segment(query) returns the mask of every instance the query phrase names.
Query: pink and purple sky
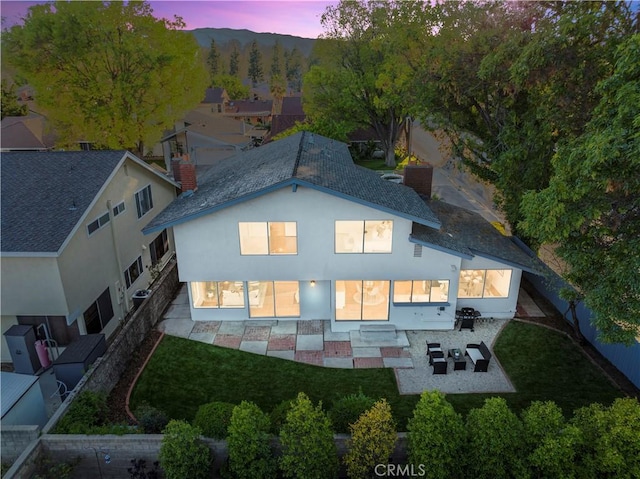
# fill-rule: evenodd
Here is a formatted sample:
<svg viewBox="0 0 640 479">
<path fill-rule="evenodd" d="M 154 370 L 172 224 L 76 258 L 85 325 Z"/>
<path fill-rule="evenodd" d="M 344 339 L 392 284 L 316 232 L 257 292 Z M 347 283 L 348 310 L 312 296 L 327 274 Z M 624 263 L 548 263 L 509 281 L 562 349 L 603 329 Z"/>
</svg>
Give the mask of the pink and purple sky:
<svg viewBox="0 0 640 479">
<path fill-rule="evenodd" d="M 308 38 L 317 38 L 323 31 L 319 20 L 328 5 L 337 5 L 339 1 L 319 0 L 237 0 L 233 1 L 217 0 L 191 0 L 185 1 L 158 0 L 150 2 L 156 16 L 170 18 L 174 15 L 182 16 L 189 30 L 208 27 L 215 28 L 245 29 L 257 32 L 288 34 Z M 46 2 L 23 1 L 4 1 L 0 2 L 0 14 L 4 19 L 3 28 L 19 23 L 26 13 L 29 6 Z"/>
</svg>

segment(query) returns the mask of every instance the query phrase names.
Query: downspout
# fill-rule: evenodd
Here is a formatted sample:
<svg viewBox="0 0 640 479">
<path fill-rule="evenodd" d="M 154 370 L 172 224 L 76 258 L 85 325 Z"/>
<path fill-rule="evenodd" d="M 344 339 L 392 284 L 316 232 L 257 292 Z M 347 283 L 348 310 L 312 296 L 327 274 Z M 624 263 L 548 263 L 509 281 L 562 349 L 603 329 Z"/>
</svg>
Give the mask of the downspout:
<svg viewBox="0 0 640 479">
<path fill-rule="evenodd" d="M 119 281 L 121 286 L 121 291 L 117 291 L 117 295 L 122 297 L 121 305 L 122 317 L 123 322 L 131 308 L 129 302 L 126 292 L 126 283 L 120 257 L 120 253 L 116 236 L 114 220 L 112 213 L 113 212 L 111 200 L 107 200 L 107 206 L 110 219 L 110 228 L 113 246 L 116 257 L 116 262 L 117 264 Z"/>
</svg>

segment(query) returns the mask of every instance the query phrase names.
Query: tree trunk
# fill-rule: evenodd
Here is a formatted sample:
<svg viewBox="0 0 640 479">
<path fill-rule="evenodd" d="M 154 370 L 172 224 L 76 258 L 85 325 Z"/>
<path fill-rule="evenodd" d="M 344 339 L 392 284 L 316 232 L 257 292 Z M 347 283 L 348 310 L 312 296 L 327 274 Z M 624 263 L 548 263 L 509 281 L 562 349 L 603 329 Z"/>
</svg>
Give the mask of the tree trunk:
<svg viewBox="0 0 640 479">
<path fill-rule="evenodd" d="M 569 303 L 569 308 L 571 312 L 572 320 L 572 324 L 575 335 L 580 344 L 584 343 L 585 339 L 580 329 L 579 319 L 577 315 L 576 306 L 576 302 L 572 300 Z"/>
</svg>

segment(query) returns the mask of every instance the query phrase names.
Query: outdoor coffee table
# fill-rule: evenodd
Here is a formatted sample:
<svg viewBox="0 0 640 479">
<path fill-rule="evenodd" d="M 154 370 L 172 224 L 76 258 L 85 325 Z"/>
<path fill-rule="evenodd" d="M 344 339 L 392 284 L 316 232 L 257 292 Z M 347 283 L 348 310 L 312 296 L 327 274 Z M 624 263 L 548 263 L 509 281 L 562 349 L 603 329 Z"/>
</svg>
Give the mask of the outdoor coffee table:
<svg viewBox="0 0 640 479">
<path fill-rule="evenodd" d="M 453 358 L 454 366 L 454 370 L 466 370 L 466 360 L 460 349 L 456 348 L 448 350 L 448 357 Z"/>
</svg>

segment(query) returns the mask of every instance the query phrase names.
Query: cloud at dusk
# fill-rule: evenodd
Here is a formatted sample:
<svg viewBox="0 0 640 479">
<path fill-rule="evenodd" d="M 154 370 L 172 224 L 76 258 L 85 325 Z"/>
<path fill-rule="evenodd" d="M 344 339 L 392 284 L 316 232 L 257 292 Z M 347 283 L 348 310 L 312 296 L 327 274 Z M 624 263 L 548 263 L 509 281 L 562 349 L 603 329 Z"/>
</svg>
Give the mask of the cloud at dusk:
<svg viewBox="0 0 640 479">
<path fill-rule="evenodd" d="M 259 33 L 278 33 L 310 38 L 316 38 L 323 32 L 320 19 L 327 6 L 336 6 L 339 1 L 297 0 L 237 0 L 233 1 L 219 0 L 185 1 L 157 0 L 149 2 L 153 9 L 154 15 L 158 17 L 171 18 L 175 15 L 182 17 L 188 30 L 207 27 L 216 28 L 247 29 Z M 0 12 L 4 19 L 3 28 L 20 22 L 20 19 L 26 15 L 28 7 L 32 5 L 46 2 L 22 1 L 1 1 Z"/>
</svg>

